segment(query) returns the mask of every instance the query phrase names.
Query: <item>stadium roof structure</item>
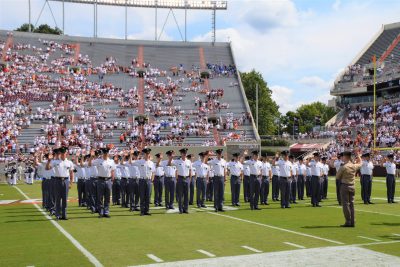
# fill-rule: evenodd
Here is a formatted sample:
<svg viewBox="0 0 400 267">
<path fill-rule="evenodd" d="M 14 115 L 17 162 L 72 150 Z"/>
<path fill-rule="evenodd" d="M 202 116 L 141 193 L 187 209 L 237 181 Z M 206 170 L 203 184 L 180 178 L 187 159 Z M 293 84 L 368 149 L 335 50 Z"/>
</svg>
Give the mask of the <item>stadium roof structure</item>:
<svg viewBox="0 0 400 267">
<path fill-rule="evenodd" d="M 400 22 L 383 25 L 379 31 L 365 47 L 358 54 L 350 64 L 351 67 L 346 67 L 345 71 L 339 74 L 335 81 L 333 88 L 331 90 L 331 94 L 335 96 L 366 96 L 365 100 L 357 100 L 371 102 L 372 88 L 374 83 L 373 76 L 373 57 L 375 57 L 379 70 L 376 77 L 377 90 L 390 90 L 399 87 L 399 83 L 400 73 L 395 66 L 400 60 Z M 351 70 L 353 68 L 357 69 L 357 71 Z"/>
<path fill-rule="evenodd" d="M 97 37 L 98 26 L 97 24 L 98 16 L 97 5 L 124 7 L 125 9 L 125 14 L 124 18 L 125 24 L 125 39 L 128 39 L 128 8 L 153 8 L 155 11 L 155 39 L 156 41 L 160 39 L 164 30 L 166 24 L 171 14 L 172 14 L 174 20 L 181 37 L 182 41 L 187 41 L 187 10 L 212 10 L 212 16 L 211 20 L 212 28 L 212 42 L 216 43 L 216 10 L 227 10 L 228 6 L 227 0 L 44 0 L 43 6 L 35 24 L 37 24 L 46 5 L 48 6 L 53 17 L 54 21 L 57 27 L 57 22 L 55 18 L 51 7 L 49 1 L 62 3 L 62 30 L 65 34 L 65 3 L 80 4 L 88 4 L 93 5 L 93 37 Z M 169 9 L 168 14 L 163 24 L 162 30 L 158 34 L 158 14 L 157 9 Z M 182 35 L 182 32 L 177 21 L 174 11 L 176 9 L 184 10 L 184 32 Z M 29 25 L 31 25 L 31 8 L 30 1 L 28 1 Z"/>
<path fill-rule="evenodd" d="M 377 56 L 378 61 L 383 61 L 392 54 L 395 59 L 400 59 L 400 47 L 399 43 L 400 39 L 400 22 L 396 23 L 383 25 L 379 32 L 377 33 L 367 45 L 356 57 L 352 62 L 352 65 L 356 64 L 360 64 L 362 65 L 366 64 L 371 63 L 373 55 Z"/>
</svg>

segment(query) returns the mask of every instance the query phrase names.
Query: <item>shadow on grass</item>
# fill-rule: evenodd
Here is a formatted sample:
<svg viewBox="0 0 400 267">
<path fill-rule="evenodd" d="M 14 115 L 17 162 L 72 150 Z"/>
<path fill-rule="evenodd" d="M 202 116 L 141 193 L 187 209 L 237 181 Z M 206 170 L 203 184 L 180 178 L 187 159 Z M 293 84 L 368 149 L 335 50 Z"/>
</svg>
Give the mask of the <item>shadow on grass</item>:
<svg viewBox="0 0 400 267">
<path fill-rule="evenodd" d="M 340 225 L 318 225 L 314 226 L 304 226 L 300 228 L 307 229 L 317 229 L 332 228 L 341 228 Z"/>
<path fill-rule="evenodd" d="M 384 222 L 380 223 L 371 223 L 371 225 L 382 226 L 392 226 L 392 227 L 396 226 L 400 226 L 400 223 L 389 223 Z"/>
</svg>

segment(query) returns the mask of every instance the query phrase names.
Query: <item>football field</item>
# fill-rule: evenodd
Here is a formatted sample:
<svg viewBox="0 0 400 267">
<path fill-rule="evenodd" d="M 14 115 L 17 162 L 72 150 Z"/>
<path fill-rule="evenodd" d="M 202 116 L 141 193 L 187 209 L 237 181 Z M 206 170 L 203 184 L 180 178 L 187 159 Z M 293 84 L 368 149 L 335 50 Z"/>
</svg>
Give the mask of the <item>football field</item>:
<svg viewBox="0 0 400 267">
<path fill-rule="evenodd" d="M 292 205 L 292 209 L 281 209 L 279 203 L 270 201 L 270 206 L 261 205 L 261 211 L 251 211 L 248 204 L 241 199 L 242 206 L 238 209 L 230 208 L 230 184 L 226 184 L 225 202 L 227 211 L 223 213 L 215 213 L 212 208 L 198 209 L 192 206 L 188 214 L 167 213 L 164 208 L 151 208 L 152 216 L 139 216 L 138 212 L 131 213 L 127 209 L 112 205 L 110 219 L 104 218 L 100 219 L 83 208 L 78 207 L 76 199 L 76 184 L 69 192 L 68 221 L 55 221 L 40 210 L 41 202 L 40 182 L 36 182 L 33 186 L 22 184 L 12 187 L 5 184 L 0 184 L 0 266 L 126 266 L 171 263 L 167 266 L 223 266 L 230 261 L 263 262 L 267 265 L 269 260 L 282 262 L 290 254 L 296 262 L 307 255 L 319 259 L 321 265 L 329 265 L 330 257 L 342 255 L 347 262 L 358 258 L 366 260 L 370 257 L 383 266 L 400 262 L 400 230 L 400 204 L 386 204 L 386 186 L 382 178 L 374 178 L 372 198 L 374 205 L 365 205 L 361 203 L 359 185 L 357 180 L 356 205 L 356 228 L 342 228 L 338 226 L 344 223 L 342 211 L 336 200 L 334 180 L 330 179 L 328 200 L 321 202 L 322 208 L 311 208 L 309 198 Z M 355 251 L 346 254 L 340 251 Z"/>
</svg>

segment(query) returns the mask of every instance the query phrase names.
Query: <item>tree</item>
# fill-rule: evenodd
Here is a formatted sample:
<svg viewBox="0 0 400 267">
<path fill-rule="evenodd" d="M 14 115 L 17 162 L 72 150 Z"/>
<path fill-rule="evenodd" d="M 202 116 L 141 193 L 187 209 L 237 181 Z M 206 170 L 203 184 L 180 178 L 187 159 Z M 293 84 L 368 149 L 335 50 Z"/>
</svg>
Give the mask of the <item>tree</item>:
<svg viewBox="0 0 400 267">
<path fill-rule="evenodd" d="M 272 91 L 268 87 L 266 82 L 260 72 L 253 70 L 250 72 L 241 72 L 240 74 L 246 95 L 254 120 L 256 119 L 256 87 L 258 83 L 258 104 L 259 122 L 258 133 L 261 135 L 271 135 L 275 134 L 278 130 L 278 126 L 275 122 L 276 119 L 280 117 L 279 107 L 276 103 L 272 98 Z"/>
<path fill-rule="evenodd" d="M 53 28 L 46 24 L 43 24 L 39 26 L 36 28 L 31 24 L 31 31 L 37 33 L 52 34 L 59 35 L 63 34 L 62 30 L 57 27 Z M 28 32 L 29 30 L 29 24 L 27 23 L 25 23 L 15 30 L 16 31 Z"/>
<path fill-rule="evenodd" d="M 19 28 L 15 29 L 15 31 L 28 32 L 29 32 L 29 23 L 26 23 L 22 24 Z M 34 30 L 34 25 L 32 24 L 30 24 L 31 28 L 32 33 Z"/>
<path fill-rule="evenodd" d="M 316 117 L 320 118 L 320 121 L 322 126 L 330 119 L 334 116 L 336 112 L 333 108 L 327 106 L 327 105 L 320 102 L 314 102 L 314 103 L 302 105 L 294 112 L 292 111 L 287 112 L 284 118 L 284 125 L 285 125 L 284 129 L 287 133 L 292 134 L 293 130 L 293 118 L 296 117 L 299 119 L 299 123 L 300 125 L 299 130 L 301 133 L 308 132 L 312 131 L 313 127 L 316 126 Z"/>
</svg>

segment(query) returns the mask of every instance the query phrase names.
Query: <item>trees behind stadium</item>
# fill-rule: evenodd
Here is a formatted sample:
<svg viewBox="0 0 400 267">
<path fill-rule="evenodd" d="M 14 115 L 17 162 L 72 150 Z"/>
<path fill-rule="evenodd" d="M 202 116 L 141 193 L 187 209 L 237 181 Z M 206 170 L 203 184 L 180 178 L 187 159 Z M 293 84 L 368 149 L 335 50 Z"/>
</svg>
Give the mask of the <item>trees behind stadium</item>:
<svg viewBox="0 0 400 267">
<path fill-rule="evenodd" d="M 40 33 L 51 34 L 60 35 L 63 33 L 62 30 L 57 27 L 53 28 L 46 24 L 39 25 L 38 27 L 33 27 L 35 26 L 31 24 L 31 31 L 36 33 Z M 15 29 L 15 31 L 28 32 L 29 30 L 29 24 L 27 23 L 23 23 L 19 28 Z"/>
<path fill-rule="evenodd" d="M 261 73 L 255 70 L 248 72 L 240 72 L 241 78 L 249 104 L 254 120 L 256 117 L 256 89 L 257 83 L 259 90 L 259 126 L 258 131 L 260 135 L 272 135 L 281 134 L 284 132 L 291 134 L 293 133 L 293 125 L 295 120 L 298 125 L 298 129 L 300 133 L 308 132 L 312 131 L 313 127 L 319 125 L 323 126 L 327 121 L 333 117 L 336 113 L 334 109 L 321 102 L 316 102 L 302 105 L 294 111 L 289 111 L 285 114 L 281 114 L 279 111 L 279 107 L 276 102 L 272 99 L 272 92 L 269 88 Z"/>
</svg>

